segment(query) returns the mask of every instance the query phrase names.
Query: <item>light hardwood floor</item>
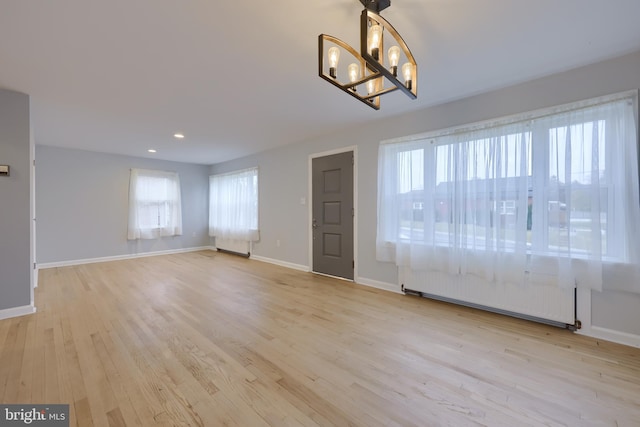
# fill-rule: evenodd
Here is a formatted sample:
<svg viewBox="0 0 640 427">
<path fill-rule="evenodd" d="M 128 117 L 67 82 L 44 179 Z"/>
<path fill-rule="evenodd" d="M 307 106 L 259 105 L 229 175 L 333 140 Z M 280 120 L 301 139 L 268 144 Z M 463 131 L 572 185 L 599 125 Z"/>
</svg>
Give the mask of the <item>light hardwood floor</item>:
<svg viewBox="0 0 640 427">
<path fill-rule="evenodd" d="M 0 403 L 70 403 L 71 425 L 86 426 L 302 426 L 640 426 L 640 350 L 580 336 L 557 328 L 424 299 L 385 292 L 337 280 L 209 251 L 42 270 L 36 294 L 37 314 L 0 321 Z"/>
</svg>

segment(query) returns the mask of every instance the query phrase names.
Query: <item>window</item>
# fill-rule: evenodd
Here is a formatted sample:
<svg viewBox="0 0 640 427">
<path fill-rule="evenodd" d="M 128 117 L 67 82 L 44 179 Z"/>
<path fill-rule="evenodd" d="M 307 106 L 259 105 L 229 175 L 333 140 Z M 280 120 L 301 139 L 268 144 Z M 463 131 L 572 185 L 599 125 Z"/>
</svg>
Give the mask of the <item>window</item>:
<svg viewBox="0 0 640 427">
<path fill-rule="evenodd" d="M 174 172 L 138 169 L 131 169 L 130 179 L 129 206 L 128 239 L 150 239 L 165 236 L 173 236 L 182 234 L 180 183 L 178 174 Z"/>
<path fill-rule="evenodd" d="M 255 241 L 259 240 L 258 219 L 258 168 L 253 168 L 246 170 L 224 174 L 210 176 L 210 199 L 209 234 L 218 238 L 248 241 Z"/>
<path fill-rule="evenodd" d="M 405 141 L 381 144 L 379 151 L 377 256 L 380 261 L 391 261 L 417 269 L 430 269 L 447 271 L 453 274 L 477 274 L 489 280 L 522 283 L 526 274 L 539 272 L 562 286 L 582 285 L 601 290 L 608 277 L 616 277 L 625 289 L 640 286 L 640 256 L 637 246 L 640 236 L 636 223 L 640 220 L 640 203 L 638 199 L 638 147 L 635 112 L 636 94 L 624 94 L 501 120 L 412 138 Z"/>
</svg>

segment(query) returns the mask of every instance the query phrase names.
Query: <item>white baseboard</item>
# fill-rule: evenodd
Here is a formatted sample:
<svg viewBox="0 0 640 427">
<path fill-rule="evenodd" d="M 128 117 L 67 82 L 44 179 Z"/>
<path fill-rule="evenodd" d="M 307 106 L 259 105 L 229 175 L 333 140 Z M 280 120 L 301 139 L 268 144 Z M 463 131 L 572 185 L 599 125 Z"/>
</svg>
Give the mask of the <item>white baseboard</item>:
<svg viewBox="0 0 640 427">
<path fill-rule="evenodd" d="M 28 305 L 26 306 L 15 307 L 7 309 L 0 310 L 0 320 L 32 314 L 36 312 L 36 307 L 32 305 Z"/>
<path fill-rule="evenodd" d="M 378 281 L 377 280 L 360 277 L 356 278 L 356 283 L 359 284 L 379 289 L 396 293 L 402 294 L 401 290 L 399 285 Z"/>
<path fill-rule="evenodd" d="M 104 257 L 55 262 L 37 264 L 37 268 L 40 269 L 71 266 L 85 264 L 104 262 L 123 260 L 163 255 L 192 252 L 204 250 L 215 250 L 215 248 L 211 246 L 203 246 L 201 247 L 185 248 L 170 250 L 121 255 Z"/>
<path fill-rule="evenodd" d="M 308 272 L 310 271 L 309 267 L 304 265 L 292 263 L 275 259 L 265 257 L 257 255 L 251 254 L 250 259 L 258 261 L 277 265 L 301 271 Z"/>
<path fill-rule="evenodd" d="M 592 325 L 589 331 L 582 332 L 578 331 L 576 332 L 582 335 L 613 342 L 629 346 L 640 348 L 640 336 L 624 332 L 609 329 Z"/>
</svg>

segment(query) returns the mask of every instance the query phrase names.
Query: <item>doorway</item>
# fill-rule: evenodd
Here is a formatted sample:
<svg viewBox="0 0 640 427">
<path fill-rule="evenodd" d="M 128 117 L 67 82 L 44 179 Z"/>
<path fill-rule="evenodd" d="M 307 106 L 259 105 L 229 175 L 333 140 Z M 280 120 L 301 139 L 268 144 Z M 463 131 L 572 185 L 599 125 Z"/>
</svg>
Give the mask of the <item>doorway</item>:
<svg viewBox="0 0 640 427">
<path fill-rule="evenodd" d="M 320 155 L 311 159 L 311 188 L 312 201 L 311 205 L 312 267 L 313 272 L 334 276 L 354 281 L 355 274 L 354 243 L 354 223 L 355 217 L 354 194 L 354 175 L 355 151 L 351 150 L 332 154 Z"/>
</svg>

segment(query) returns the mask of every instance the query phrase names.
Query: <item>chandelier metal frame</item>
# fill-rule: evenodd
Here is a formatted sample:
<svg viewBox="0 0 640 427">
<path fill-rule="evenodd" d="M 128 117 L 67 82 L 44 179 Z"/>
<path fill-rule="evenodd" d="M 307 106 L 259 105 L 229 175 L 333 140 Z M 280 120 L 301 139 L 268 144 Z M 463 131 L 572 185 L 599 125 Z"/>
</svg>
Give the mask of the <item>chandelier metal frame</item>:
<svg viewBox="0 0 640 427">
<path fill-rule="evenodd" d="M 415 59 L 404 40 L 391 24 L 379 15 L 380 11 L 390 6 L 390 0 L 359 0 L 365 7 L 361 14 L 360 25 L 360 52 L 340 39 L 326 34 L 319 34 L 318 39 L 319 65 L 319 76 L 372 108 L 380 110 L 380 96 L 398 90 L 402 91 L 411 99 L 417 99 L 417 65 Z M 349 67 L 357 66 L 357 73 L 349 69 L 350 75 L 348 81 L 341 80 L 338 75 L 337 65 L 340 52 L 330 51 L 334 46 L 352 56 L 354 61 Z M 393 54 L 396 58 L 391 58 L 391 50 L 385 58 L 385 33 L 395 41 Z M 401 56 L 406 61 L 402 67 L 402 81 L 398 75 L 398 61 Z M 362 84 L 367 89 L 362 91 Z"/>
</svg>

